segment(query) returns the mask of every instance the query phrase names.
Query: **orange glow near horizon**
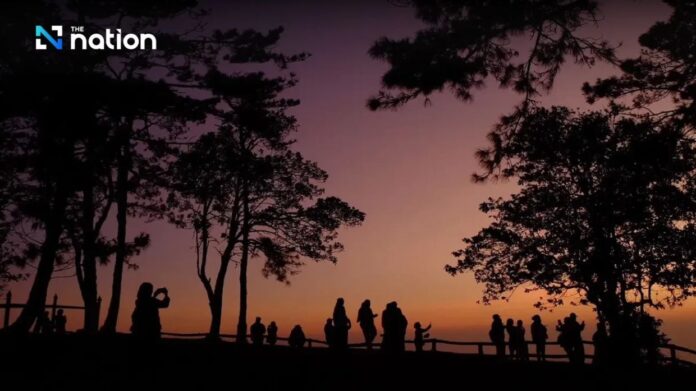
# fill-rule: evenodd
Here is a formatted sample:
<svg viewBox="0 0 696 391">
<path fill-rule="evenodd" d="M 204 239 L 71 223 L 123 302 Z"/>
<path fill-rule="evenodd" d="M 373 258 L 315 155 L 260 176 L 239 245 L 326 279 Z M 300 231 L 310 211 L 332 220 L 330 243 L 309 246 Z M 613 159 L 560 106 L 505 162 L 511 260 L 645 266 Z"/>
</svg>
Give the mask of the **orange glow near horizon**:
<svg viewBox="0 0 696 391">
<path fill-rule="evenodd" d="M 475 184 L 469 178 L 478 168 L 474 152 L 488 144 L 484 136 L 501 115 L 510 112 L 521 97 L 491 85 L 477 92 L 472 103 L 458 102 L 447 93 L 433 96 L 431 106 L 416 101 L 397 111 L 371 112 L 364 107 L 367 97 L 377 91 L 385 65 L 371 60 L 366 53 L 371 43 L 380 36 L 406 36 L 417 27 L 409 9 L 391 7 L 385 2 L 314 4 L 312 14 L 295 10 L 291 5 L 247 4 L 218 5 L 212 25 L 263 28 L 285 25 L 284 50 L 311 52 L 312 58 L 293 67 L 301 83 L 290 92 L 303 102 L 294 112 L 300 124 L 296 148 L 330 173 L 326 194 L 337 195 L 367 213 L 365 225 L 343 231 L 340 237 L 346 248 L 336 265 L 309 261 L 289 286 L 261 277 L 260 262 L 252 262 L 249 272 L 249 320 L 258 315 L 267 323 L 275 319 L 284 337 L 294 324 L 302 324 L 308 336 L 323 339 L 322 327 L 326 318 L 331 316 L 336 297 L 345 297 L 348 313 L 354 322 L 360 302 L 369 297 L 374 311 L 380 314 L 387 302 L 397 300 L 409 321 L 409 336 L 414 322 L 433 323 L 432 337 L 463 340 L 486 340 L 491 315 L 498 312 L 504 318 L 523 319 L 527 325 L 536 311 L 532 304 L 540 294 L 517 293 L 510 301 L 484 306 L 477 303 L 482 289 L 469 274 L 452 277 L 444 272 L 444 264 L 455 262 L 450 253 L 461 246 L 461 238 L 474 234 L 490 222 L 477 206 L 488 197 L 507 196 L 516 190 L 515 182 Z M 137 286 L 144 281 L 169 288 L 172 299 L 171 308 L 160 311 L 165 332 L 207 332 L 210 317 L 204 292 L 196 276 L 192 234 L 163 223 L 134 222 L 129 228 L 129 238 L 141 231 L 150 232 L 153 245 L 136 259 L 140 269 L 125 272 L 119 331 L 128 331 Z M 668 7 L 657 3 L 616 1 L 603 5 L 605 18 L 592 33 L 623 43 L 618 53 L 623 57 L 638 53 L 637 37 L 656 21 L 668 17 Z M 588 70 L 569 63 L 560 73 L 552 93 L 542 99 L 544 104 L 586 108 L 580 89 L 581 83 L 619 72 L 604 64 Z M 664 331 L 678 344 L 696 348 L 696 302 L 692 300 L 678 308 L 655 313 L 664 320 Z M 227 280 L 222 332 L 235 333 L 238 304 L 237 269 L 231 269 Z M 574 311 L 589 325 L 584 337 L 590 339 L 595 320 L 590 308 L 566 306 L 540 314 L 551 331 L 558 319 Z M 82 303 L 73 278 L 55 279 L 48 294 L 58 293 L 63 304 Z M 103 301 L 102 320 L 109 300 L 111 268 L 102 267 L 99 288 Z M 15 301 L 25 300 L 29 281 L 11 285 Z M 80 327 L 82 314 L 68 311 L 70 330 Z M 351 331 L 351 341 L 362 341 L 357 324 Z M 266 15 L 259 21 L 253 15 Z"/>
</svg>

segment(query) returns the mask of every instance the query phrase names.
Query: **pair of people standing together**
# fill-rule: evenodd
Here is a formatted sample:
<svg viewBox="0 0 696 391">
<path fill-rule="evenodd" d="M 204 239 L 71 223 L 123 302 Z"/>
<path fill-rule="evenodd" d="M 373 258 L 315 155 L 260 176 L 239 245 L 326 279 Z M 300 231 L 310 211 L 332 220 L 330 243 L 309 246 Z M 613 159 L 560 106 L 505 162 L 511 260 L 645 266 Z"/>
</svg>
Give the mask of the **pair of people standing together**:
<svg viewBox="0 0 696 391">
<path fill-rule="evenodd" d="M 348 331 L 353 326 L 346 312 L 343 298 L 338 298 L 333 313 L 333 318 L 328 318 L 324 328 L 326 341 L 330 347 L 338 349 L 346 349 L 348 346 Z"/>
</svg>

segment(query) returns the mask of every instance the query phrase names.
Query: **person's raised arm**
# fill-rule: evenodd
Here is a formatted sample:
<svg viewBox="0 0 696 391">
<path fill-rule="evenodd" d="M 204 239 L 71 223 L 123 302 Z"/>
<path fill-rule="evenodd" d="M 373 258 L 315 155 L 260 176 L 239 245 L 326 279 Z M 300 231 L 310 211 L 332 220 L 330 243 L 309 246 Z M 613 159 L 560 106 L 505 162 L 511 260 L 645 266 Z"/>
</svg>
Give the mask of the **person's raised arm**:
<svg viewBox="0 0 696 391">
<path fill-rule="evenodd" d="M 169 306 L 170 302 L 170 298 L 168 295 L 168 290 L 165 288 L 159 288 L 155 293 L 155 301 L 157 305 L 157 307 L 162 308 L 166 308 Z M 164 297 L 163 299 L 159 299 L 156 297 L 159 293 L 163 293 Z"/>
<path fill-rule="evenodd" d="M 162 300 L 157 300 L 158 302 L 158 307 L 161 308 L 166 308 L 169 306 L 170 302 L 170 298 L 169 296 L 165 296 Z"/>
</svg>

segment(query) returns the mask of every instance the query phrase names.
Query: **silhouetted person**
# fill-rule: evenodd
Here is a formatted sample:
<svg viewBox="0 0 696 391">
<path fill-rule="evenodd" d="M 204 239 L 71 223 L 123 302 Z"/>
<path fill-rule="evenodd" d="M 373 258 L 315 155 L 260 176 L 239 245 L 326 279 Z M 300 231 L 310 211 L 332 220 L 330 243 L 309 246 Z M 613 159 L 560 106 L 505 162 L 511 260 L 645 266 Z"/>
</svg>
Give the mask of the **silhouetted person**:
<svg viewBox="0 0 696 391">
<path fill-rule="evenodd" d="M 64 311 L 63 309 L 59 309 L 54 317 L 53 322 L 54 330 L 56 334 L 62 335 L 66 333 L 66 327 L 67 319 L 65 315 L 64 316 Z"/>
<path fill-rule="evenodd" d="M 275 322 L 276 321 L 271 321 L 267 329 L 267 343 L 272 346 L 274 346 L 277 342 L 278 334 L 278 328 Z"/>
<path fill-rule="evenodd" d="M 295 325 L 291 331 L 288 340 L 289 346 L 293 348 L 303 348 L 306 342 L 306 338 L 304 333 L 300 325 Z"/>
<path fill-rule="evenodd" d="M 383 334 L 382 349 L 389 352 L 400 352 L 405 350 L 405 335 L 408 322 L 402 312 L 398 307 L 397 302 L 390 302 L 386 307 L 382 314 L 382 322 Z"/>
<path fill-rule="evenodd" d="M 47 335 L 52 333 L 53 329 L 53 325 L 49 316 L 49 311 L 45 311 L 40 315 L 38 316 L 35 324 L 34 333 Z"/>
<path fill-rule="evenodd" d="M 640 320 L 635 318 L 636 314 L 627 313 L 619 317 L 618 322 L 612 325 L 612 334 L 610 340 L 610 351 L 612 363 L 620 363 L 623 365 L 637 365 L 641 363 L 640 357 L 641 353 L 641 345 L 639 338 L 641 333 L 640 328 Z M 639 321 L 638 330 L 636 330 L 635 321 Z"/>
<path fill-rule="evenodd" d="M 649 365 L 657 365 L 659 360 L 659 348 L 661 341 L 661 337 L 658 329 L 659 323 L 651 316 L 645 313 L 640 315 L 638 327 L 638 341 L 639 345 L 644 351 L 646 362 Z"/>
<path fill-rule="evenodd" d="M 581 334 L 585 327 L 585 322 L 579 323 L 577 321 L 577 317 L 575 313 L 571 313 L 568 318 L 568 322 L 566 326 L 566 331 L 568 342 L 572 352 L 571 358 L 571 362 L 577 364 L 583 364 L 585 359 L 584 346 Z"/>
<path fill-rule="evenodd" d="M 505 326 L 502 321 L 501 317 L 497 314 L 493 314 L 493 321 L 489 333 L 489 337 L 491 341 L 496 347 L 496 355 L 500 357 L 505 357 Z"/>
<path fill-rule="evenodd" d="M 428 325 L 426 328 L 422 328 L 421 323 L 417 321 L 414 325 L 414 343 L 416 352 L 423 352 L 423 347 L 425 343 L 425 339 L 430 336 L 427 333 L 431 328 L 432 325 Z"/>
<path fill-rule="evenodd" d="M 370 300 L 365 300 L 362 304 L 359 310 L 358 314 L 357 321 L 360 325 L 364 336 L 367 349 L 372 349 L 372 344 L 377 334 L 377 330 L 373 319 L 379 315 L 374 314 L 370 306 Z"/>
<path fill-rule="evenodd" d="M 548 338 L 548 334 L 547 327 L 541 323 L 541 319 L 539 315 L 534 315 L 532 318 L 532 323 L 530 329 L 532 340 L 535 345 L 535 350 L 537 361 L 546 361 L 546 343 Z"/>
<path fill-rule="evenodd" d="M 153 284 L 146 282 L 140 285 L 137 296 L 135 308 L 132 314 L 132 321 L 131 332 L 137 336 L 148 339 L 158 339 L 161 335 L 161 326 L 159 314 L 159 309 L 168 307 L 170 303 L 170 299 L 166 288 L 159 288 L 153 292 Z M 157 298 L 160 295 L 165 295 L 162 299 Z"/>
<path fill-rule="evenodd" d="M 334 341 L 335 348 L 344 349 L 348 347 L 348 331 L 351 327 L 351 322 L 346 313 L 344 305 L 344 298 L 338 298 L 333 313 Z"/>
<path fill-rule="evenodd" d="M 518 358 L 521 360 L 528 360 L 528 345 L 525 338 L 526 331 L 522 320 L 518 320 L 516 325 L 517 351 Z"/>
<path fill-rule="evenodd" d="M 261 321 L 261 317 L 256 317 L 255 321 L 250 328 L 250 332 L 251 338 L 253 345 L 258 346 L 263 346 L 264 336 L 266 332 L 266 327 Z"/>
<path fill-rule="evenodd" d="M 396 338 L 394 330 L 395 330 L 394 324 L 395 322 L 395 313 L 394 308 L 396 304 L 395 302 L 389 302 L 386 306 L 382 313 L 381 322 L 382 327 L 383 331 L 382 340 L 382 350 L 391 352 L 395 350 L 395 344 Z"/>
<path fill-rule="evenodd" d="M 328 318 L 326 321 L 324 328 L 325 339 L 327 344 L 329 348 L 336 348 L 335 337 L 335 329 L 334 327 L 332 318 Z"/>
<path fill-rule="evenodd" d="M 557 341 L 566 353 L 567 357 L 571 360 L 573 354 L 572 347 L 569 343 L 568 335 L 566 329 L 567 331 L 567 326 L 569 319 L 567 316 L 563 321 L 559 320 L 556 326 L 556 330 L 559 332 L 558 336 Z"/>
<path fill-rule="evenodd" d="M 518 358 L 518 351 L 519 343 L 518 332 L 513 319 L 510 318 L 506 321 L 505 328 L 508 334 L 508 345 L 509 353 L 511 358 Z"/>
<path fill-rule="evenodd" d="M 608 359 L 609 349 L 609 341 L 605 323 L 600 321 L 597 325 L 597 329 L 592 338 L 594 348 L 593 361 L 593 365 L 603 366 L 607 365 L 609 361 Z"/>
<path fill-rule="evenodd" d="M 397 332 L 398 330 L 397 339 L 398 337 L 397 343 L 397 347 L 399 352 L 405 352 L 405 344 L 408 322 L 406 318 L 403 314 L 401 309 L 396 304 L 396 326 L 398 327 Z"/>
</svg>

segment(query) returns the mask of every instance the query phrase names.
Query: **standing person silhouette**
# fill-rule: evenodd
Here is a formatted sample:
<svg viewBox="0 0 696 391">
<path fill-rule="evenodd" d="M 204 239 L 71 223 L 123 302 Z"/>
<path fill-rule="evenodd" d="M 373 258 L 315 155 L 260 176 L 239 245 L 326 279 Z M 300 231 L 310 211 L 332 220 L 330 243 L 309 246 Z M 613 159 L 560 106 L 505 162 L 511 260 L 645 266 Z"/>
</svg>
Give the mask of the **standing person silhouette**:
<svg viewBox="0 0 696 391">
<path fill-rule="evenodd" d="M 61 309 L 58 309 L 56 314 L 53 319 L 53 325 L 55 333 L 59 335 L 62 335 L 66 333 L 66 327 L 67 319 L 65 315 L 64 316 L 64 311 L 61 307 Z"/>
<path fill-rule="evenodd" d="M 296 324 L 291 331 L 288 339 L 289 347 L 297 349 L 303 348 L 306 342 L 306 338 L 301 326 Z"/>
<path fill-rule="evenodd" d="M 534 315 L 532 318 L 531 330 L 532 341 L 535 345 L 535 349 L 536 357 L 537 361 L 546 361 L 546 342 L 548 338 L 548 334 L 547 327 L 541 323 L 541 319 L 539 315 Z"/>
<path fill-rule="evenodd" d="M 658 327 L 659 323 L 656 323 L 655 319 L 646 313 L 639 315 L 638 335 L 638 344 L 641 350 L 643 350 L 646 362 L 649 366 L 654 366 L 658 365 L 660 356 L 659 351 L 659 347 L 661 343 L 661 338 Z"/>
<path fill-rule="evenodd" d="M 153 286 L 150 282 L 145 282 L 140 285 L 137 296 L 135 307 L 131 317 L 132 321 L 131 331 L 133 335 L 146 339 L 158 339 L 161 335 L 161 326 L 159 314 L 159 309 L 168 307 L 170 303 L 170 299 L 166 288 L 159 288 L 153 292 Z M 165 296 L 161 299 L 157 298 L 161 295 Z"/>
<path fill-rule="evenodd" d="M 405 352 L 405 345 L 406 335 L 408 323 L 407 318 L 403 314 L 402 310 L 398 307 L 398 303 L 394 302 L 395 306 L 395 321 L 396 335 L 397 339 L 396 344 L 397 351 L 401 352 Z"/>
<path fill-rule="evenodd" d="M 505 328 L 508 334 L 508 345 L 510 358 L 514 359 L 518 357 L 518 350 L 519 342 L 517 329 L 513 319 L 510 318 L 506 320 Z"/>
<path fill-rule="evenodd" d="M 528 347 L 527 342 L 525 338 L 526 331 L 522 320 L 518 320 L 516 328 L 517 342 L 517 352 L 519 360 L 528 361 Z"/>
<path fill-rule="evenodd" d="M 608 364 L 608 351 L 609 353 L 608 338 L 607 331 L 605 323 L 600 321 L 597 325 L 597 329 L 592 338 L 594 349 L 593 359 L 592 364 L 599 366 L 604 366 Z"/>
<path fill-rule="evenodd" d="M 499 357 L 505 357 L 505 327 L 499 314 L 494 314 L 492 318 L 493 319 L 489 333 L 489 337 L 491 341 L 496 347 L 496 355 Z"/>
<path fill-rule="evenodd" d="M 393 353 L 400 352 L 405 350 L 405 335 L 408 322 L 396 302 L 389 302 L 382 314 L 382 324 L 383 332 L 382 349 L 388 352 Z"/>
<path fill-rule="evenodd" d="M 394 352 L 396 350 L 395 345 L 397 340 L 395 326 L 395 319 L 396 315 L 395 310 L 396 302 L 389 302 L 386 306 L 382 313 L 382 318 L 381 320 L 383 332 L 382 345 L 382 350 L 390 352 Z"/>
<path fill-rule="evenodd" d="M 432 325 L 430 323 L 427 327 L 423 328 L 422 327 L 420 322 L 416 322 L 414 325 L 414 343 L 416 352 L 423 352 L 423 347 L 425 343 L 425 338 L 430 336 L 426 333 L 431 329 Z"/>
<path fill-rule="evenodd" d="M 372 348 L 372 344 L 377 334 L 377 330 L 373 319 L 379 315 L 374 314 L 370 306 L 371 305 L 370 300 L 365 300 L 362 304 L 359 310 L 357 320 L 362 330 L 364 336 L 367 349 L 369 350 Z"/>
<path fill-rule="evenodd" d="M 576 313 L 571 313 L 568 319 L 567 329 L 569 346 L 571 347 L 572 353 L 571 362 L 578 364 L 583 364 L 585 360 L 584 346 L 581 334 L 585 327 L 584 320 L 582 323 L 578 323 Z"/>
<path fill-rule="evenodd" d="M 324 328 L 325 339 L 327 344 L 329 348 L 335 349 L 336 348 L 335 333 L 335 329 L 334 327 L 332 318 L 328 318 L 326 321 Z"/>
<path fill-rule="evenodd" d="M 261 317 L 256 317 L 255 322 L 251 325 L 250 330 L 251 339 L 254 346 L 263 346 L 264 336 L 266 332 L 266 327 L 261 321 Z"/>
<path fill-rule="evenodd" d="M 267 343 L 272 346 L 274 346 L 277 342 L 278 334 L 278 328 L 275 322 L 276 321 L 271 321 L 267 329 Z"/>
<path fill-rule="evenodd" d="M 351 321 L 347 316 L 344 304 L 344 298 L 338 298 L 335 305 L 333 313 L 334 339 L 334 343 L 337 349 L 346 349 L 348 346 L 348 331 L 351 327 Z"/>
<path fill-rule="evenodd" d="M 559 332 L 557 341 L 564 350 L 570 362 L 572 362 L 573 358 L 573 348 L 570 342 L 569 335 L 569 327 L 568 325 L 569 321 L 569 317 L 565 317 L 563 321 L 559 320 L 557 325 L 555 329 Z"/>
<path fill-rule="evenodd" d="M 37 317 L 36 322 L 34 328 L 34 334 L 51 334 L 53 330 L 53 325 L 49 315 L 49 311 L 45 311 Z"/>
</svg>

